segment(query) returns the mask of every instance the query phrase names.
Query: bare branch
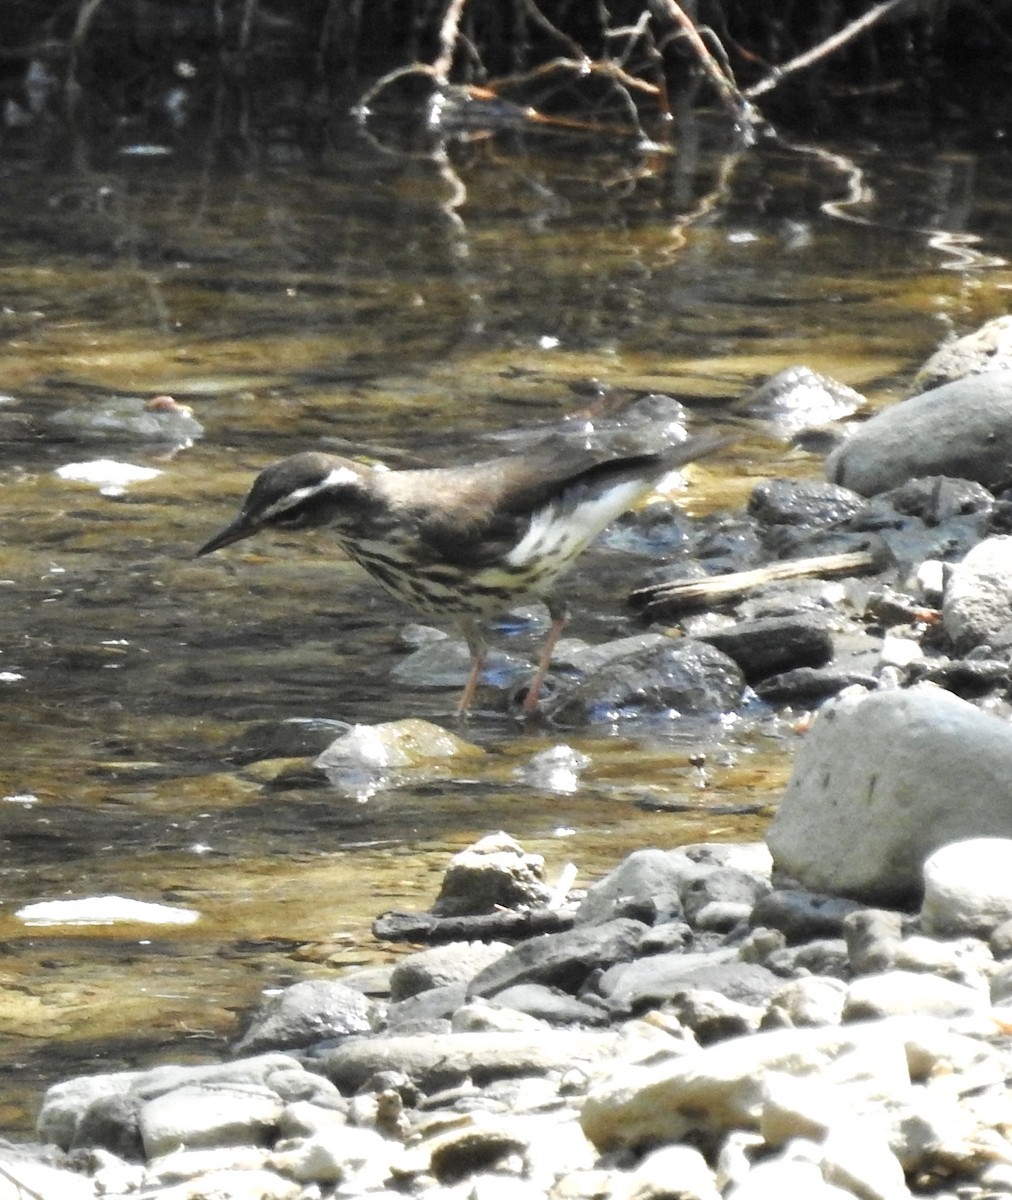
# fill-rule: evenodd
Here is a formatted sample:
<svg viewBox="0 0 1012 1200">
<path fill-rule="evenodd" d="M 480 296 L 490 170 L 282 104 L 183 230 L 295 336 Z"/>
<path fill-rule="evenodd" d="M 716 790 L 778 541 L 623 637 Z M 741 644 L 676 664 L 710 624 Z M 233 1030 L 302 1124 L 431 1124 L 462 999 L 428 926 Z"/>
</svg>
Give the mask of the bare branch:
<svg viewBox="0 0 1012 1200">
<path fill-rule="evenodd" d="M 863 33 L 883 18 L 899 8 L 909 5 L 912 0 L 884 0 L 842 29 L 814 47 L 772 70 L 764 79 L 746 89 L 743 95 L 751 99 L 762 95 L 778 86 L 788 76 L 812 65 Z"/>
</svg>

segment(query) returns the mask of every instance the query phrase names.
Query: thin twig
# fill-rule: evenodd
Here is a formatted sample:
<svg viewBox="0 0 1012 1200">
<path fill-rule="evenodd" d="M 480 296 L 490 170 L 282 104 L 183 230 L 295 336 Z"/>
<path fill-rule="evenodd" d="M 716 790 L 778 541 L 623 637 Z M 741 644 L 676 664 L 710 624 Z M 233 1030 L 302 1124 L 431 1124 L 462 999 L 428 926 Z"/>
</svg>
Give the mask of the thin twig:
<svg viewBox="0 0 1012 1200">
<path fill-rule="evenodd" d="M 774 89 L 788 76 L 812 65 L 849 42 L 898 8 L 909 5 L 912 0 L 885 0 L 822 42 L 785 63 L 772 69 L 764 79 L 745 89 L 744 96 L 752 99 Z"/>
</svg>

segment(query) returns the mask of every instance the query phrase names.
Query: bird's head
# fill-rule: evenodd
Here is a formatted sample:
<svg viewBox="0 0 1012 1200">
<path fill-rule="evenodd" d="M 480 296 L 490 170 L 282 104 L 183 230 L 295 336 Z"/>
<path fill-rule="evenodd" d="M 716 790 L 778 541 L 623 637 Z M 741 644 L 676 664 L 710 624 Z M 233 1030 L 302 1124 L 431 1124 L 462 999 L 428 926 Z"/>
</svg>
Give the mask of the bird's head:
<svg viewBox="0 0 1012 1200">
<path fill-rule="evenodd" d="M 317 452 L 304 452 L 280 460 L 267 467 L 257 476 L 235 519 L 197 550 L 197 556 L 205 555 L 253 535 L 263 529 L 299 530 L 315 528 L 335 522 L 342 510 L 359 504 L 368 494 L 368 479 L 371 469 L 350 460 Z"/>
</svg>

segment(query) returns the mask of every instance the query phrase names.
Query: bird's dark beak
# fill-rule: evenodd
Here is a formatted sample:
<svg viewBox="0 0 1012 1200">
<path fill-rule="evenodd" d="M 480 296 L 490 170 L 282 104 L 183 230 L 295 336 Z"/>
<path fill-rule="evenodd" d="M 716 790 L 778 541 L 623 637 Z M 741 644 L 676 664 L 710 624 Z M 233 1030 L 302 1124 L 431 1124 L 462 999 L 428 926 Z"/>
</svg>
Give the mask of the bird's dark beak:
<svg viewBox="0 0 1012 1200">
<path fill-rule="evenodd" d="M 196 551 L 195 557 L 203 556 L 250 536 L 256 531 L 256 526 L 244 516 L 240 515 L 230 524 L 221 530 Z"/>
</svg>

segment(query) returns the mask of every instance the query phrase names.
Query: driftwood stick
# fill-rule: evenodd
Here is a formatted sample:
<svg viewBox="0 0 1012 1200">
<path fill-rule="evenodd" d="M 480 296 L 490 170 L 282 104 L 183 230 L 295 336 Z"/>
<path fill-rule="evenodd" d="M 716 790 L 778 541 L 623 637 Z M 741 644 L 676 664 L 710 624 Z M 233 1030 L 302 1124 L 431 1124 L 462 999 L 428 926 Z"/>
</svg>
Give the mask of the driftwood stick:
<svg viewBox="0 0 1012 1200">
<path fill-rule="evenodd" d="M 881 569 L 883 565 L 883 552 L 858 551 L 849 553 L 785 561 L 754 569 L 683 582 L 660 583 L 641 588 L 631 593 L 630 600 L 648 608 L 662 605 L 667 609 L 693 608 L 718 603 L 742 596 L 755 589 L 768 583 L 800 578 L 860 574 Z"/>
</svg>

